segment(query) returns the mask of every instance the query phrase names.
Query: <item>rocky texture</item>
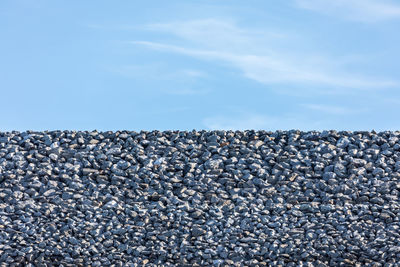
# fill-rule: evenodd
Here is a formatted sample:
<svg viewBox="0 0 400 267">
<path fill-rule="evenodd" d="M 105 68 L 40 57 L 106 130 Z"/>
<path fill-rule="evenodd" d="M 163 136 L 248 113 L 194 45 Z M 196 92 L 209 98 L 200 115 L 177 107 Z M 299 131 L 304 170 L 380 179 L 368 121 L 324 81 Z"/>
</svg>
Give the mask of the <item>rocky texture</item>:
<svg viewBox="0 0 400 267">
<path fill-rule="evenodd" d="M 75 132 L 71 131 L 0 133 L 0 266 L 52 266 L 61 264 L 65 266 L 137 266 L 143 265 L 182 266 L 397 266 L 400 259 L 399 189 L 400 149 L 399 132 L 346 132 L 254 131 L 130 132 Z"/>
</svg>

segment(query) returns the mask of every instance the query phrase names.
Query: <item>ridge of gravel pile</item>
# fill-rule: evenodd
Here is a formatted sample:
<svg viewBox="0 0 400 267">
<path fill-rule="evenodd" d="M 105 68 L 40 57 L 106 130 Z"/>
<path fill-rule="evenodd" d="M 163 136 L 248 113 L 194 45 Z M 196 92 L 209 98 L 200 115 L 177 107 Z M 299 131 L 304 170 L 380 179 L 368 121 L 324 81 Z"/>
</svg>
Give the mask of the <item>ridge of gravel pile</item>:
<svg viewBox="0 0 400 267">
<path fill-rule="evenodd" d="M 326 131 L 320 132 L 282 131 L 198 131 L 86 132 L 64 131 L 38 132 L 0 132 L 0 266 L 144 266 L 283 266 L 397 266 L 400 261 L 400 204 L 399 199 L 400 181 L 400 132 L 347 132 Z"/>
</svg>

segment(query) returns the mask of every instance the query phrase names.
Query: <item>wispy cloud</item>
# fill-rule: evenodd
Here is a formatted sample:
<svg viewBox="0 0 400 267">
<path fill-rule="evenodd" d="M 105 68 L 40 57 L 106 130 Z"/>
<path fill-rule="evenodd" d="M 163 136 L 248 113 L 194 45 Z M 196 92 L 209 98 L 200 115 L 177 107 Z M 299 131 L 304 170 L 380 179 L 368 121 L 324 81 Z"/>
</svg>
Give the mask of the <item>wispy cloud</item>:
<svg viewBox="0 0 400 267">
<path fill-rule="evenodd" d="M 211 90 L 203 88 L 195 88 L 185 87 L 183 88 L 177 88 L 169 89 L 166 91 L 165 92 L 172 95 L 204 95 L 210 92 Z"/>
<path fill-rule="evenodd" d="M 295 0 L 296 5 L 301 8 L 345 18 L 346 19 L 364 22 L 373 22 L 390 19 L 400 18 L 400 4 L 393 1 L 383 0 L 309 0 Z"/>
<path fill-rule="evenodd" d="M 208 117 L 203 120 L 203 124 L 207 129 L 214 130 L 220 129 L 223 130 L 246 130 L 250 129 L 259 130 L 275 130 L 279 129 L 284 130 L 298 129 L 307 130 L 316 130 L 323 129 L 321 121 L 307 121 L 293 114 L 289 114 L 285 116 L 273 116 L 257 114 L 242 114 L 238 116 L 220 116 Z"/>
<path fill-rule="evenodd" d="M 166 80 L 169 79 L 173 79 L 198 78 L 207 77 L 207 73 L 203 71 L 198 70 L 194 69 L 182 69 L 174 70 L 168 69 L 168 67 L 163 64 L 159 64 L 155 63 L 156 64 L 136 65 L 125 65 L 109 67 L 106 69 L 112 72 L 128 77 L 136 78 L 139 77 L 157 77 L 158 79 L 162 79 Z"/>
<path fill-rule="evenodd" d="M 400 98 L 383 98 L 382 100 L 385 104 L 385 105 L 387 104 L 392 105 L 390 104 L 400 105 Z"/>
<path fill-rule="evenodd" d="M 206 128 L 213 130 L 219 129 L 224 130 L 242 130 L 253 129 L 257 130 L 265 128 L 270 128 L 274 125 L 273 122 L 274 120 L 266 116 L 256 115 L 251 115 L 253 116 L 248 116 L 240 118 L 235 118 L 223 116 L 219 116 L 204 118 L 203 123 Z"/>
<path fill-rule="evenodd" d="M 182 70 L 179 72 L 183 75 L 190 77 L 203 77 L 207 76 L 207 74 L 201 71 L 189 69 L 184 69 L 186 70 Z"/>
<path fill-rule="evenodd" d="M 173 107 L 168 107 L 161 109 L 149 109 L 147 113 L 149 114 L 156 115 L 162 115 L 168 113 L 179 113 L 177 114 L 184 112 L 189 112 L 191 109 L 191 107 L 185 106 L 171 106 Z"/>
<path fill-rule="evenodd" d="M 399 85 L 396 81 L 373 79 L 362 77 L 324 70 L 330 67 L 322 64 L 308 65 L 301 62 L 282 53 L 271 51 L 264 54 L 247 54 L 245 50 L 240 53 L 229 52 L 229 44 L 225 47 L 218 47 L 215 49 L 196 49 L 154 42 L 142 41 L 132 41 L 131 43 L 137 45 L 142 45 L 154 49 L 170 52 L 183 54 L 205 60 L 209 60 L 218 61 L 224 63 L 228 66 L 233 66 L 241 70 L 244 76 L 250 79 L 266 84 L 280 84 L 323 85 L 333 87 L 339 87 L 365 89 L 392 87 Z"/>
<path fill-rule="evenodd" d="M 230 20 L 205 19 L 203 20 L 185 21 L 161 24 L 151 24 L 144 28 L 149 30 L 161 32 L 179 37 L 176 41 L 185 42 L 184 44 L 176 45 L 152 41 L 132 41 L 131 44 L 144 46 L 152 49 L 186 55 L 203 60 L 213 61 L 240 70 L 245 77 L 267 85 L 290 85 L 308 87 L 316 86 L 324 88 L 328 91 L 331 87 L 340 90 L 344 88 L 365 89 L 372 89 L 392 87 L 398 86 L 398 82 L 389 80 L 371 77 L 366 77 L 352 73 L 346 73 L 341 70 L 343 66 L 338 66 L 339 59 L 332 59 L 317 54 L 303 53 L 294 49 L 292 44 L 297 42 L 294 37 L 274 30 L 250 30 L 239 27 Z M 350 54 L 344 57 L 349 58 Z"/>
<path fill-rule="evenodd" d="M 232 52 L 234 51 L 241 52 L 245 49 L 250 52 L 260 48 L 260 43 L 264 40 L 268 39 L 270 43 L 274 40 L 278 40 L 290 37 L 279 31 L 271 29 L 266 30 L 246 29 L 235 26 L 234 20 L 224 19 L 225 20 L 209 18 L 200 20 L 182 21 L 166 23 L 151 24 L 146 26 L 145 28 L 152 31 L 164 32 L 172 34 L 186 40 L 192 41 L 192 45 L 206 47 L 210 49 L 220 49 L 224 47 Z"/>
<path fill-rule="evenodd" d="M 358 112 L 358 110 L 356 110 L 340 106 L 316 104 L 302 104 L 301 106 L 306 108 L 312 110 L 316 111 L 330 114 L 335 115 L 341 115 L 350 114 Z"/>
<path fill-rule="evenodd" d="M 136 80 L 139 79 L 152 79 L 150 80 L 171 84 L 172 81 L 174 85 L 172 89 L 170 86 L 156 89 L 159 91 L 166 94 L 177 95 L 201 95 L 209 93 L 211 89 L 205 88 L 200 88 L 194 83 L 199 79 L 207 78 L 208 74 L 202 71 L 194 69 L 170 69 L 163 64 L 156 64 L 138 65 L 126 65 L 107 67 L 106 70 L 115 74 Z"/>
</svg>

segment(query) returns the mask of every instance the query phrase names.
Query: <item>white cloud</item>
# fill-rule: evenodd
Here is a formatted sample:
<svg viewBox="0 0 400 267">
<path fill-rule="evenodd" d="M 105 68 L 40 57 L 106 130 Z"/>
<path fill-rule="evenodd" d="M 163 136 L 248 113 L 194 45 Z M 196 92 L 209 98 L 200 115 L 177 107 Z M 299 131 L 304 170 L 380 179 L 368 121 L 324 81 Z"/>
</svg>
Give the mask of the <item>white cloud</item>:
<svg viewBox="0 0 400 267">
<path fill-rule="evenodd" d="M 230 52 L 228 48 L 220 47 L 217 49 L 208 49 L 204 50 L 188 48 L 184 47 L 153 42 L 143 41 L 133 41 L 132 44 L 141 45 L 146 46 L 153 49 L 183 54 L 205 60 L 219 61 L 231 66 L 235 67 L 242 71 L 245 77 L 266 84 L 279 84 L 283 83 L 306 84 L 314 84 L 335 87 L 356 88 L 360 89 L 381 88 L 397 86 L 397 82 L 393 81 L 365 78 L 324 70 L 326 66 L 321 64 L 313 65 L 308 65 L 293 58 L 288 57 L 284 54 L 276 52 L 270 52 L 265 55 L 254 54 L 238 53 Z"/>
<path fill-rule="evenodd" d="M 156 64 L 134 65 L 125 65 L 110 67 L 106 70 L 119 74 L 123 76 L 135 78 L 140 77 L 156 77 L 159 79 L 166 79 L 164 80 L 173 79 L 186 79 L 206 77 L 207 73 L 199 70 L 193 69 L 184 69 L 172 70 L 163 64 L 154 63 Z"/>
<path fill-rule="evenodd" d="M 205 72 L 194 69 L 170 69 L 163 64 L 159 64 L 138 65 L 127 65 L 108 67 L 107 70 L 118 75 L 133 79 L 150 79 L 160 81 L 167 83 L 174 82 L 174 87 L 167 86 L 162 88 L 157 88 L 158 91 L 166 94 L 175 95 L 203 95 L 209 93 L 211 90 L 207 88 L 200 88 L 193 83 L 194 81 L 209 76 Z"/>
<path fill-rule="evenodd" d="M 313 120 L 313 121 L 300 118 L 297 115 L 291 114 L 284 116 L 271 116 L 256 114 L 242 114 L 238 116 L 220 116 L 208 117 L 203 120 L 203 124 L 207 129 L 214 130 L 220 129 L 221 130 L 246 130 L 250 129 L 259 130 L 289 130 L 293 129 L 312 130 L 316 130 L 323 129 L 322 122 Z"/>
<path fill-rule="evenodd" d="M 207 76 L 204 72 L 196 70 L 188 69 L 184 69 L 186 70 L 180 70 L 182 71 L 178 72 L 179 76 L 181 74 L 185 76 L 192 77 L 203 77 Z"/>
<path fill-rule="evenodd" d="M 301 106 L 305 107 L 305 108 L 320 112 L 336 115 L 342 115 L 351 114 L 357 112 L 356 110 L 347 108 L 345 107 L 331 105 L 313 104 L 302 104 Z"/>
<path fill-rule="evenodd" d="M 384 98 L 382 99 L 385 104 L 389 104 L 389 105 L 391 104 L 400 105 L 400 98 L 394 97 L 396 98 Z"/>
<path fill-rule="evenodd" d="M 386 80 L 343 72 L 346 62 L 352 55 L 344 55 L 345 59 L 328 57 L 310 53 L 304 53 L 294 45 L 298 41 L 293 34 L 289 35 L 271 30 L 250 30 L 239 27 L 229 20 L 205 19 L 159 24 L 151 24 L 144 28 L 148 30 L 161 32 L 179 37 L 178 41 L 185 41 L 184 45 L 174 45 L 151 41 L 134 41 L 130 44 L 145 46 L 152 49 L 186 55 L 203 60 L 214 61 L 239 70 L 245 77 L 267 85 L 278 84 L 312 87 L 316 85 L 320 88 L 325 88 L 324 93 L 333 88 L 338 91 L 344 88 L 365 89 L 373 89 L 399 86 L 397 81 Z M 343 61 L 342 65 L 338 63 Z"/>
<path fill-rule="evenodd" d="M 158 24 L 152 24 L 147 26 L 146 29 L 153 31 L 158 31 L 171 33 L 183 39 L 193 41 L 193 45 L 199 45 L 213 49 L 220 49 L 224 47 L 230 51 L 242 51 L 245 47 L 247 51 L 259 48 L 259 41 L 267 39 L 270 41 L 274 39 L 283 39 L 288 37 L 281 32 L 270 30 L 266 31 L 262 31 L 243 29 L 236 26 L 233 21 L 227 20 L 220 20 L 210 18 L 212 19 L 195 20 L 189 21 Z"/>
<path fill-rule="evenodd" d="M 178 113 L 189 112 L 191 109 L 191 107 L 185 106 L 166 106 L 168 107 L 163 107 L 163 109 L 150 109 L 146 112 L 149 114 L 154 115 L 164 115 L 167 113 Z"/>
<path fill-rule="evenodd" d="M 319 12 L 321 13 L 335 15 L 346 19 L 364 22 L 374 22 L 389 19 L 400 18 L 400 4 L 393 1 L 383 0 L 295 0 L 296 5 L 301 8 Z"/>
<path fill-rule="evenodd" d="M 214 130 L 218 129 L 223 130 L 238 130 L 257 129 L 270 128 L 274 123 L 271 123 L 271 119 L 265 116 L 253 115 L 254 116 L 239 118 L 231 118 L 223 116 L 208 117 L 203 120 L 203 124 L 209 129 Z"/>
<path fill-rule="evenodd" d="M 202 95 L 206 94 L 210 92 L 210 90 L 206 89 L 193 88 L 187 87 L 183 87 L 185 88 L 177 88 L 169 89 L 164 93 L 175 95 Z"/>
</svg>

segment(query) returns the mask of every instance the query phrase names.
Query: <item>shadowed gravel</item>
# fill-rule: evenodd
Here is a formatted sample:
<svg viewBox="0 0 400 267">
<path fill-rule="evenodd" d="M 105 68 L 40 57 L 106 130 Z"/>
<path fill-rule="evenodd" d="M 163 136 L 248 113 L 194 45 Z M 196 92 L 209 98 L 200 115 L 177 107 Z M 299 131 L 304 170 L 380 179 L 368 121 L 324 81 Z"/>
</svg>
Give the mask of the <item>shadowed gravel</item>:
<svg viewBox="0 0 400 267">
<path fill-rule="evenodd" d="M 69 131 L 0 133 L 0 266 L 144 266 L 293 266 L 399 266 L 400 258 L 400 192 L 400 132 L 304 132 L 292 130 L 271 132 L 263 131 L 205 131 L 79 132 Z"/>
</svg>

